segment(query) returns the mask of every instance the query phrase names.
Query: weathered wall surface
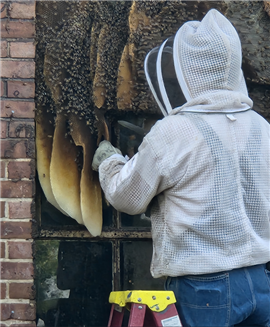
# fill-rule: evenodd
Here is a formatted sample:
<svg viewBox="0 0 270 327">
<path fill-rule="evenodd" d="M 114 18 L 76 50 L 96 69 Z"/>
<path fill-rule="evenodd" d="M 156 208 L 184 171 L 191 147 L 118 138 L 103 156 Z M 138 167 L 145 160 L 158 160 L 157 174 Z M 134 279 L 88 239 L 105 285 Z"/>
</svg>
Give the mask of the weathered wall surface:
<svg viewBox="0 0 270 327">
<path fill-rule="evenodd" d="M 34 181 L 35 171 L 34 121 L 35 69 L 35 47 L 34 43 L 35 29 L 35 1 L 19 2 L 1 2 L 1 177 L 1 286 L 1 327 L 31 327 L 35 326 L 35 306 L 34 299 L 35 295 L 33 279 L 34 275 L 32 248 L 32 225 L 35 189 Z"/>
</svg>

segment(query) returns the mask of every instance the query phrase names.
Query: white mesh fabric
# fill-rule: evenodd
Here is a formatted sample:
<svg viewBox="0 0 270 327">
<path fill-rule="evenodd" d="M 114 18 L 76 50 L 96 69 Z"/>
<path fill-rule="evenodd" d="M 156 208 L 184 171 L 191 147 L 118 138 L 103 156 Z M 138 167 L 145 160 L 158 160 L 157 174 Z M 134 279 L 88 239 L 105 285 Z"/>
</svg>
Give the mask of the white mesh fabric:
<svg viewBox="0 0 270 327">
<path fill-rule="evenodd" d="M 187 101 L 183 106 L 173 109 L 170 114 L 156 124 L 146 136 L 136 155 L 128 162 L 123 158 L 114 156 L 105 160 L 100 166 L 99 173 L 101 185 L 108 200 L 117 210 L 133 215 L 146 211 L 147 205 L 151 206 L 153 249 L 151 272 L 154 277 L 211 273 L 264 263 L 270 260 L 270 129 L 269 124 L 260 116 L 250 109 L 253 104 L 249 97 L 241 68 L 241 45 L 236 30 L 226 18 L 215 10 L 210 10 L 201 22 L 189 22 L 183 25 L 176 34 L 173 45 L 174 66 L 179 83 Z M 168 86 L 164 77 L 164 88 L 158 89 L 168 92 Z M 155 49 L 153 59 L 156 60 L 157 49 Z"/>
<path fill-rule="evenodd" d="M 270 133 L 269 124 L 260 116 L 251 110 L 234 114 L 236 120 L 230 120 L 223 113 L 212 114 L 194 113 L 186 112 L 172 116 L 168 116 L 158 122 L 146 136 L 136 155 L 128 162 L 118 155 L 107 159 L 102 163 L 99 170 L 101 185 L 109 202 L 117 209 L 132 215 L 144 212 L 149 204 L 151 205 L 153 252 L 151 271 L 154 277 L 210 273 L 263 263 L 270 261 L 270 200 L 269 187 L 270 183 L 269 172 L 270 162 L 269 155 Z"/>
<path fill-rule="evenodd" d="M 253 107 L 253 101 L 249 98 L 241 67 L 242 62 L 241 45 L 239 37 L 235 29 L 228 19 L 216 10 L 212 8 L 205 16 L 201 22 L 197 21 L 191 21 L 184 24 L 178 31 L 175 37 L 174 46 L 174 63 L 178 81 L 187 100 L 187 104 L 175 110 L 209 112 L 213 111 L 232 112 L 246 110 Z"/>
</svg>

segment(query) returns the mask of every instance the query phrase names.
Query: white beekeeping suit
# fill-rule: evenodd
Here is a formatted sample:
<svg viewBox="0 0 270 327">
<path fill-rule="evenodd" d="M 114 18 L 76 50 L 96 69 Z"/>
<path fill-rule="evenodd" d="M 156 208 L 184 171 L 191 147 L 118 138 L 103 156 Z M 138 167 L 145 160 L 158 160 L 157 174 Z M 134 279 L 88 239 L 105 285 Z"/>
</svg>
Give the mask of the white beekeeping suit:
<svg viewBox="0 0 270 327">
<path fill-rule="evenodd" d="M 168 39 L 158 48 L 152 50 L 146 58 L 145 69 L 147 80 L 157 102 L 165 117 L 156 123 L 144 139 L 136 155 L 128 161 L 119 154 L 111 155 L 99 165 L 100 183 L 107 199 L 117 210 L 133 215 L 145 212 L 151 201 L 151 214 L 153 249 L 151 272 L 154 277 L 212 273 L 265 263 L 270 260 L 270 203 L 269 178 L 270 157 L 269 153 L 270 131 L 269 124 L 252 109 L 253 103 L 249 97 L 241 68 L 242 57 L 240 40 L 236 31 L 229 21 L 216 10 L 210 10 L 201 22 L 195 21 L 187 22 L 179 29 L 174 38 Z M 174 65 L 169 67 L 171 61 Z"/>
</svg>

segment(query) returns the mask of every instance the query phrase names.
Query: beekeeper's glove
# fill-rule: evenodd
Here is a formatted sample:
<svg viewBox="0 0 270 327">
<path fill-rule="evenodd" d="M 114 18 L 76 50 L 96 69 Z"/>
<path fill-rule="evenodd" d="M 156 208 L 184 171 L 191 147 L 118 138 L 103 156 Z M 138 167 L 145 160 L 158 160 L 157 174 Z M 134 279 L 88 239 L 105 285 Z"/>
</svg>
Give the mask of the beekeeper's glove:
<svg viewBox="0 0 270 327">
<path fill-rule="evenodd" d="M 96 151 L 93 158 L 92 165 L 92 169 L 96 171 L 98 171 L 100 164 L 106 159 L 114 154 L 122 154 L 121 151 L 113 146 L 112 145 L 109 141 L 103 140 L 105 141 L 100 142 L 99 146 Z"/>
</svg>

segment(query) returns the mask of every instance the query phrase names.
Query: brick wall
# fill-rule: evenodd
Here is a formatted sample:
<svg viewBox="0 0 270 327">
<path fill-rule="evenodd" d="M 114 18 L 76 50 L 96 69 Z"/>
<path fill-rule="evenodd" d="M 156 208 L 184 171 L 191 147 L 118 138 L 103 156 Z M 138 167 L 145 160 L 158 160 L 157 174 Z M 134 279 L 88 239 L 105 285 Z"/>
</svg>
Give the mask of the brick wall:
<svg viewBox="0 0 270 327">
<path fill-rule="evenodd" d="M 1 321 L 0 326 L 25 327 L 35 326 L 35 296 L 33 280 L 34 274 L 32 250 L 32 225 L 35 189 L 35 183 L 34 179 L 35 173 L 34 122 L 35 64 L 34 60 L 35 54 L 34 36 L 35 32 L 35 1 L 9 1 L 1 3 L 1 177 L 1 260 Z"/>
</svg>

